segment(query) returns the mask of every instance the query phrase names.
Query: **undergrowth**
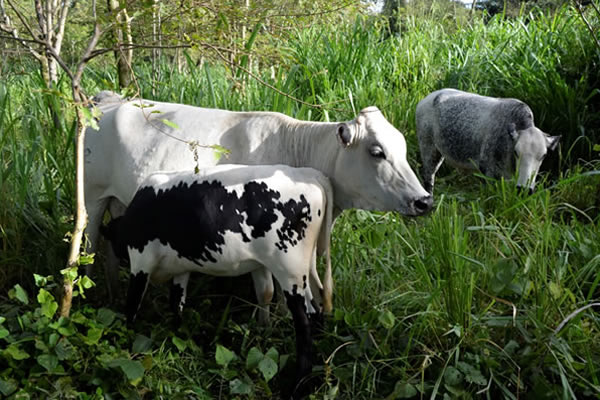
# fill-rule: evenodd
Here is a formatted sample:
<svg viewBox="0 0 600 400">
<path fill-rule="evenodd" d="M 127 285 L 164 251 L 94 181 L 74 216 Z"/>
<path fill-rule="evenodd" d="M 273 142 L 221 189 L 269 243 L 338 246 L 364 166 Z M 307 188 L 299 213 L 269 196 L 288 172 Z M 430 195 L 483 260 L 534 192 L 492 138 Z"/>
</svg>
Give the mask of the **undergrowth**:
<svg viewBox="0 0 600 400">
<path fill-rule="evenodd" d="M 317 350 L 313 376 L 318 387 L 314 398 L 343 399 L 458 398 L 595 398 L 600 394 L 600 326 L 596 305 L 600 296 L 600 196 L 598 67 L 598 51 L 575 12 L 566 6 L 552 16 L 537 14 L 510 20 L 497 17 L 488 22 L 403 18 L 398 36 L 386 36 L 380 24 L 364 19 L 341 29 L 315 27 L 296 32 L 284 46 L 285 59 L 274 69 L 251 63 L 254 72 L 282 92 L 323 107 L 312 108 L 220 65 L 198 65 L 189 58 L 185 73 L 178 73 L 164 61 L 161 84 L 154 84 L 149 66 L 135 65 L 138 86 L 128 91 L 161 100 L 236 110 L 270 110 L 309 120 L 351 120 L 362 106 L 377 105 L 392 123 L 406 134 L 411 166 L 419 170 L 413 115 L 416 104 L 431 91 L 450 86 L 494 96 L 512 96 L 526 101 L 533 109 L 537 125 L 551 134 L 563 134 L 558 155 L 546 162 L 537 191 L 531 197 L 516 190 L 513 180 L 491 180 L 481 176 L 465 176 L 445 166 L 437 176 L 435 208 L 428 216 L 412 219 L 393 214 L 348 210 L 336 222 L 331 242 L 335 285 L 334 311 L 315 343 Z M 39 74 L 9 75 L 0 82 L 0 394 L 12 398 L 277 398 L 293 377 L 294 338 L 291 318 L 282 311 L 274 313 L 270 329 L 257 326 L 252 286 L 247 276 L 233 280 L 195 277 L 182 323 L 178 328 L 168 310 L 166 288 L 154 287 L 137 325 L 127 328 L 119 305 L 105 305 L 105 284 L 99 271 L 92 281 L 78 277 L 80 292 L 70 318 L 57 318 L 57 281 L 66 259 L 67 243 L 63 240 L 73 224 L 73 118 L 62 82 L 56 91 L 45 91 Z M 89 93 L 116 87 L 115 75 L 98 64 L 88 71 L 83 84 Z"/>
</svg>

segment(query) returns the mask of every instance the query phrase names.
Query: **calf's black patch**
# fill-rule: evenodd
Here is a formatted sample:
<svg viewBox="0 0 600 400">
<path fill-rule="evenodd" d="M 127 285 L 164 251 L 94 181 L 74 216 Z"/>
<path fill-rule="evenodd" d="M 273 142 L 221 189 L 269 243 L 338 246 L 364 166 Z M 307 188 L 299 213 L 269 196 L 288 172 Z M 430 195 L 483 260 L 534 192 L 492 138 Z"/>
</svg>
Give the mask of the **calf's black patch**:
<svg viewBox="0 0 600 400">
<path fill-rule="evenodd" d="M 298 201 L 293 199 L 283 202 L 279 201 L 281 195 L 278 191 L 270 189 L 264 182 L 251 181 L 245 184 L 241 197 L 234 191 L 228 191 L 220 181 L 196 181 L 190 184 L 181 181 L 173 187 L 156 191 L 153 187 L 143 187 L 136 193 L 123 218 L 119 220 L 118 239 L 112 238 L 117 248 L 132 247 L 141 252 L 150 241 L 157 239 L 164 245 L 170 245 L 177 253 L 179 257 L 185 258 L 201 266 L 207 262 L 217 262 L 214 253 L 222 254 L 226 230 L 241 235 L 243 241 L 250 243 L 251 239 L 244 231 L 244 226 L 250 227 L 251 238 L 264 237 L 278 219 L 277 210 L 284 216 L 281 228 L 277 230 L 279 241 L 274 245 L 280 250 L 287 252 L 289 246 L 294 246 L 305 237 L 305 231 L 311 219 L 310 206 L 303 194 Z"/>
<path fill-rule="evenodd" d="M 303 194 L 298 202 L 292 199 L 285 203 L 279 203 L 277 209 L 284 215 L 284 221 L 282 227 L 276 231 L 280 241 L 276 244 L 277 248 L 286 252 L 288 251 L 288 245 L 295 246 L 298 242 L 304 238 L 305 232 L 307 225 L 312 219 L 310 212 L 310 205 Z"/>
</svg>

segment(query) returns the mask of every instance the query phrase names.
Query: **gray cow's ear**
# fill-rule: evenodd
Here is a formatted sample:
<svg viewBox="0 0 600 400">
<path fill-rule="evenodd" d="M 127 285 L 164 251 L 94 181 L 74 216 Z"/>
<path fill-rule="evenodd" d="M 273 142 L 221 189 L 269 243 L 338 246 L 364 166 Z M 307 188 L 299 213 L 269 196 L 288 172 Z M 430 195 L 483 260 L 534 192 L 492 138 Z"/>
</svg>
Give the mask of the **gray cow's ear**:
<svg viewBox="0 0 600 400">
<path fill-rule="evenodd" d="M 512 123 L 509 123 L 508 126 L 508 132 L 512 139 L 516 142 L 518 139 L 518 133 L 516 129 L 516 124 Z"/>
<path fill-rule="evenodd" d="M 350 128 L 348 124 L 344 123 L 340 123 L 337 127 L 336 134 L 337 137 L 340 142 L 344 147 L 347 147 L 351 144 L 352 140 L 352 133 Z"/>
<path fill-rule="evenodd" d="M 554 151 L 557 147 L 561 137 L 560 135 L 558 136 L 546 136 L 547 148 L 552 151 Z"/>
</svg>

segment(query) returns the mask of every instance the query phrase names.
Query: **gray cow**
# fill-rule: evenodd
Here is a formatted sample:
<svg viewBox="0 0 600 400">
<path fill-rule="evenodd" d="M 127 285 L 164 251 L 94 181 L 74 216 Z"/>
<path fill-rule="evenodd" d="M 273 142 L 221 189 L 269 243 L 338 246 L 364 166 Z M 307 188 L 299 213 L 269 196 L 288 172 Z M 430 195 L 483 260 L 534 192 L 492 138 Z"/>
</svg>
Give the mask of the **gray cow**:
<svg viewBox="0 0 600 400">
<path fill-rule="evenodd" d="M 416 111 L 416 126 L 422 160 L 422 173 L 425 189 L 432 194 L 435 174 L 445 159 L 453 166 L 467 170 L 479 170 L 482 174 L 495 178 L 511 178 L 516 168 L 518 172 L 517 186 L 533 192 L 537 173 L 546 154 L 557 147 L 560 136 L 550 136 L 534 126 L 533 114 L 529 106 L 520 100 L 488 97 L 453 89 L 441 89 L 430 94 L 419 102 Z"/>
</svg>

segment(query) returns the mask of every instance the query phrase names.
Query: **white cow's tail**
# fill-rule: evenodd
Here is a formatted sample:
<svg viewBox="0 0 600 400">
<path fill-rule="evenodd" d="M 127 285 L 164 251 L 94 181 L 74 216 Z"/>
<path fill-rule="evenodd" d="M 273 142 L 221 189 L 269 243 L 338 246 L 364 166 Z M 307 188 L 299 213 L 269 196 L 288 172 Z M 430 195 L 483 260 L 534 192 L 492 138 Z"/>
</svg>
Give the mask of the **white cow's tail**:
<svg viewBox="0 0 600 400">
<path fill-rule="evenodd" d="M 327 313 L 331 312 L 333 307 L 332 302 L 333 283 L 330 250 L 330 240 L 333 221 L 333 211 L 334 199 L 333 190 L 329 179 L 323 175 L 319 173 L 319 181 L 324 190 L 326 197 L 325 201 L 326 207 L 324 218 L 318 240 L 317 247 L 317 255 L 322 255 L 325 257 L 326 265 L 323 281 L 323 311 Z"/>
</svg>

